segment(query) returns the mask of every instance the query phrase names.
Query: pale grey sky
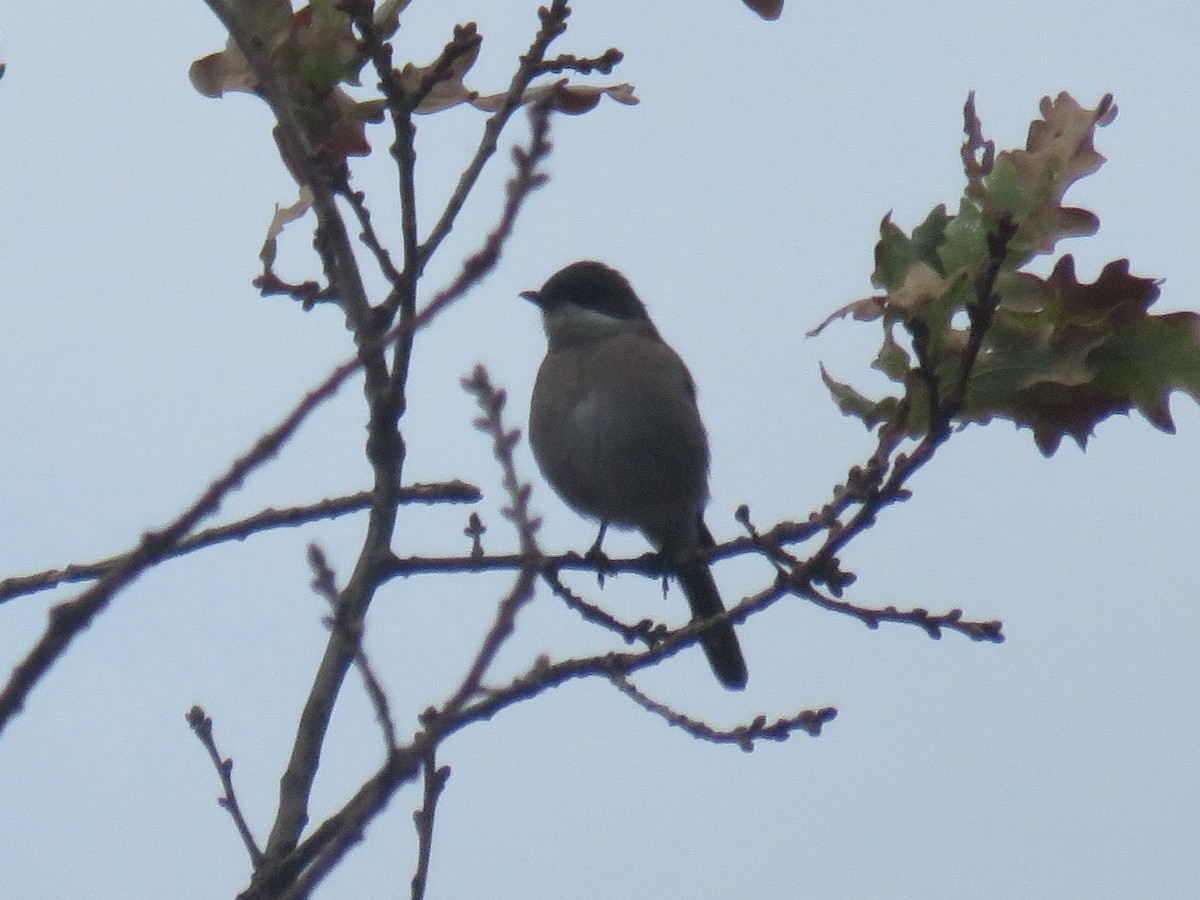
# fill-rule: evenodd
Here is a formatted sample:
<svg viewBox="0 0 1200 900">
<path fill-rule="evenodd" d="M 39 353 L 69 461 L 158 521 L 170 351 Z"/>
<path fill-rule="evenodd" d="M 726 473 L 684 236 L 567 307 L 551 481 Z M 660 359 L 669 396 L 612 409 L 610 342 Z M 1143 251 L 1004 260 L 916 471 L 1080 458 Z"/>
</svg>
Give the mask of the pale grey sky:
<svg viewBox="0 0 1200 900">
<path fill-rule="evenodd" d="M 741 628 L 752 681 L 742 696 L 722 692 L 695 651 L 638 679 L 649 692 L 719 724 L 833 704 L 841 713 L 822 735 L 743 752 L 697 742 L 653 719 L 602 683 L 568 685 L 453 739 L 442 759 L 454 769 L 440 808 L 429 898 L 535 897 L 1178 898 L 1200 896 L 1199 654 L 1195 570 L 1198 412 L 1179 395 L 1174 438 L 1133 417 L 1105 421 L 1085 455 L 1069 444 L 1049 461 L 1007 423 L 964 431 L 912 484 L 915 494 L 845 553 L 854 601 L 1002 618 L 1009 641 L 996 647 L 893 625 L 875 631 L 793 600 Z M 510 391 L 509 421 L 520 425 L 544 342 L 535 311 L 515 296 L 573 259 L 595 257 L 623 269 L 694 373 L 713 446 L 711 525 L 720 538 L 738 533 L 732 510 L 746 501 L 760 523 L 808 515 L 874 442 L 828 400 L 817 367 L 867 386 L 876 326 L 838 323 L 815 341 L 803 334 L 834 308 L 867 292 L 878 222 L 887 211 L 905 228 L 960 194 L 961 102 L 973 88 L 986 135 L 1003 147 L 1019 145 L 1043 95 L 1067 90 L 1088 107 L 1112 91 L 1121 113 L 1096 139 L 1110 163 L 1067 195 L 1102 219 L 1098 236 L 1063 243 L 1087 281 L 1111 258 L 1130 257 L 1135 275 L 1165 278 L 1161 309 L 1195 308 L 1199 8 L 1187 2 L 788 3 L 781 21 L 764 24 L 734 0 L 700 4 L 579 1 L 560 49 L 590 55 L 615 44 L 628 54 L 612 80 L 633 82 L 643 102 L 555 120 L 551 183 L 529 202 L 497 273 L 422 337 L 416 356 L 406 479 L 466 478 L 484 487 L 489 550 L 516 546 L 499 515 L 499 476 L 457 380 L 479 361 Z M 295 196 L 272 143 L 266 106 L 247 96 L 205 100 L 187 82 L 188 63 L 224 45 L 219 25 L 202 3 L 32 4 L 0 1 L 0 370 L 0 577 L 117 552 L 173 516 L 351 348 L 338 313 L 259 298 L 249 284 L 272 205 Z M 20 898 L 232 897 L 248 878 L 246 855 L 216 797 L 220 786 L 182 716 L 194 702 L 209 710 L 253 828 L 265 834 L 297 715 L 325 638 L 303 551 L 315 539 L 343 575 L 351 566 L 362 523 L 352 518 L 258 538 L 164 565 L 124 592 L 43 683 L 0 743 L 0 885 Z M 380 594 L 369 619 L 368 646 L 406 732 L 463 668 L 506 578 L 396 582 Z M 316 415 L 284 453 L 227 503 L 222 518 L 364 488 L 361 394 L 352 386 Z M 536 25 L 532 3 L 413 2 L 396 51 L 428 63 L 460 20 L 477 19 L 485 43 L 471 86 L 499 90 Z M 406 896 L 414 851 L 411 790 L 401 793 L 318 896 L 334 900 Z M 315 796 L 316 816 L 332 811 L 382 756 L 369 704 L 355 685 L 342 696 Z M 473 145 L 484 116 L 463 108 L 420 121 L 420 186 L 425 227 Z M 598 638 L 546 596 L 525 611 L 504 671 L 515 672 L 537 654 L 596 650 Z M 425 297 L 444 284 L 494 221 L 507 171 L 499 159 L 428 275 Z M 595 532 L 552 496 L 523 446 L 519 455 L 550 549 L 585 548 Z M 7 674 L 66 590 L 0 605 L 0 663 Z M 460 546 L 464 509 L 406 511 L 396 548 L 403 553 Z M 664 603 L 655 583 L 624 575 L 599 595 L 586 577 L 572 582 L 629 616 L 683 617 L 677 594 Z M 396 234 L 385 153 L 356 167 L 383 230 Z M 769 577 L 763 561 L 719 565 L 716 578 L 731 601 Z M 286 234 L 278 268 L 300 279 L 317 273 L 303 227 Z M 637 537 L 615 535 L 610 552 L 641 552 Z"/>
</svg>

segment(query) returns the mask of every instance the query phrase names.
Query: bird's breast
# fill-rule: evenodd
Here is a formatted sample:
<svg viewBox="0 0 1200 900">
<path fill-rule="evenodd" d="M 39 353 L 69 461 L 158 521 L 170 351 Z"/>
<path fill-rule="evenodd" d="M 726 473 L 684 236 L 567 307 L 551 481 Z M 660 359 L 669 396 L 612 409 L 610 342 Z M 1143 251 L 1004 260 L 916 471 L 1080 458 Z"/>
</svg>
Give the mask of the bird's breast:
<svg viewBox="0 0 1200 900">
<path fill-rule="evenodd" d="M 565 501 L 583 514 L 648 531 L 658 530 L 660 520 L 686 518 L 702 508 L 707 496 L 708 451 L 705 432 L 696 407 L 687 370 L 670 348 L 660 342 L 604 341 L 609 346 L 566 348 L 548 354 L 540 369 L 531 404 L 530 437 L 536 459 L 547 479 Z"/>
</svg>

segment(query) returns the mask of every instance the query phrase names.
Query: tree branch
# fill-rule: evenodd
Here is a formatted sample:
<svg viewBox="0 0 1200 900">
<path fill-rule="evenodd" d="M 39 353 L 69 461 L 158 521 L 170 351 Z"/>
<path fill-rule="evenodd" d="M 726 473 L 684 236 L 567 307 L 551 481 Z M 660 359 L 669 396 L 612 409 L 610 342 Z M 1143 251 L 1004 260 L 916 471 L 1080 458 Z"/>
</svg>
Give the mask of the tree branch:
<svg viewBox="0 0 1200 900">
<path fill-rule="evenodd" d="M 548 10 L 543 7 L 539 12 L 542 24 L 528 50 L 522 57 L 499 109 L 486 120 L 479 144 L 438 220 L 419 249 L 419 272 L 450 232 L 459 213 L 488 161 L 497 149 L 499 137 L 509 120 L 520 104 L 524 92 L 538 74 L 548 47 L 565 29 L 570 10 L 565 0 L 553 0 Z"/>
<path fill-rule="evenodd" d="M 92 586 L 73 599 L 54 606 L 49 612 L 49 622 L 40 639 L 12 672 L 0 695 L 0 732 L 23 706 L 29 693 L 72 642 L 111 601 L 118 592 L 138 578 L 145 571 L 167 558 L 187 534 L 194 530 L 198 523 L 216 511 L 227 494 L 241 485 L 249 474 L 273 457 L 317 406 L 334 394 L 340 386 L 360 368 L 361 360 L 356 358 L 340 365 L 319 385 L 307 394 L 279 424 L 259 438 L 249 451 L 237 459 L 177 518 L 160 529 L 146 532 L 134 548 L 129 551 Z"/>
<path fill-rule="evenodd" d="M 644 709 L 664 719 L 669 725 L 680 728 L 695 738 L 713 743 L 733 743 L 746 752 L 753 752 L 755 740 L 784 741 L 796 731 L 803 731 L 813 737 L 820 736 L 824 724 L 836 718 L 837 710 L 831 706 L 817 710 L 804 710 L 792 716 L 778 719 L 768 725 L 765 716 L 759 715 L 750 722 L 731 729 L 718 729 L 652 699 L 623 676 L 615 675 L 609 679 L 617 688 Z"/>
<path fill-rule="evenodd" d="M 424 900 L 432 851 L 433 831 L 438 800 L 451 773 L 450 766 L 437 767 L 435 751 L 431 746 L 423 761 L 424 785 L 424 797 L 422 807 L 414 812 L 413 816 L 418 836 L 418 846 L 417 867 L 411 882 L 411 900 Z"/>
<path fill-rule="evenodd" d="M 311 504 L 280 509 L 268 508 L 243 519 L 199 531 L 181 540 L 162 557 L 164 561 L 232 540 L 243 540 L 258 533 L 277 528 L 295 527 L 315 521 L 329 519 L 370 508 L 372 492 L 364 491 L 355 494 L 329 498 Z M 60 568 L 0 580 L 0 603 L 11 599 L 68 583 L 92 580 L 103 576 L 126 560 L 128 553 L 90 562 L 69 564 Z M 478 488 L 463 481 L 456 480 L 442 483 L 418 484 L 401 489 L 401 503 L 408 504 L 467 503 L 477 502 L 482 498 Z"/>
<path fill-rule="evenodd" d="M 233 760 L 221 756 L 216 746 L 212 730 L 212 720 L 199 705 L 192 707 L 186 716 L 189 725 L 206 750 L 219 776 L 225 795 L 218 800 L 219 805 L 228 811 L 245 845 L 252 864 L 257 867 L 263 859 L 263 855 L 241 811 L 232 782 Z"/>
<path fill-rule="evenodd" d="M 280 806 L 267 850 L 268 863 L 256 873 L 248 892 L 255 897 L 264 883 L 272 883 L 280 870 L 293 865 L 294 851 L 307 818 L 307 801 L 319 761 L 320 749 L 340 684 L 353 657 L 353 647 L 333 633 L 300 722 L 291 760 L 281 781 Z M 450 305 L 463 296 L 494 267 L 527 195 L 545 181 L 537 166 L 551 149 L 547 138 L 549 107 L 541 103 L 530 110 L 533 136 L 529 150 L 513 149 L 516 171 L 508 186 L 507 202 L 500 222 L 488 236 L 480 250 L 465 261 L 456 279 L 411 319 L 398 322 L 384 337 L 385 343 L 423 328 Z M 382 575 L 393 556 L 389 548 L 368 540 L 356 571 L 344 593 L 357 590 L 365 600 L 383 581 Z M 364 603 L 353 606 L 359 616 L 365 613 Z M 347 832 L 339 839 L 347 841 L 355 836 Z M 335 852 L 345 853 L 344 845 Z"/>
</svg>

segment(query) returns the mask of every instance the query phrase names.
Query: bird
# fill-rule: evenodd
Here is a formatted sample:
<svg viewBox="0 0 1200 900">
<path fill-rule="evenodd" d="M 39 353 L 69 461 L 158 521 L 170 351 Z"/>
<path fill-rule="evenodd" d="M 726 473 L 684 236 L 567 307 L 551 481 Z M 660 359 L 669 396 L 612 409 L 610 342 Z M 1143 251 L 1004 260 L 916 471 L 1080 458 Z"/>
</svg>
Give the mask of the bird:
<svg viewBox="0 0 1200 900">
<path fill-rule="evenodd" d="M 598 519 L 601 527 L 593 551 L 598 551 L 608 524 L 641 532 L 677 576 L 695 621 L 707 620 L 725 609 L 707 562 L 698 554 L 716 545 L 702 517 L 708 500 L 709 452 L 707 434 L 698 409 L 693 378 L 680 356 L 665 342 L 629 281 L 618 271 L 596 260 L 573 262 L 550 277 L 540 289 L 520 293 L 540 309 L 548 345 L 530 398 L 529 439 L 536 462 L 549 484 L 567 505 L 586 518 Z M 699 642 L 719 683 L 732 690 L 744 689 L 749 674 L 732 624 L 725 622 L 704 631 Z"/>
</svg>

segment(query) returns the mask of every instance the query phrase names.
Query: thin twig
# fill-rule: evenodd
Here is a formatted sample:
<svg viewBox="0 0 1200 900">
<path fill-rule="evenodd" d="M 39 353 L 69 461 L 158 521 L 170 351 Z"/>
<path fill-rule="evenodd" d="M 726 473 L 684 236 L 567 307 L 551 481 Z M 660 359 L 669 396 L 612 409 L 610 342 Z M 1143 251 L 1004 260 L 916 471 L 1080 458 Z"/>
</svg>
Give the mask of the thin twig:
<svg viewBox="0 0 1200 900">
<path fill-rule="evenodd" d="M 370 212 L 365 203 L 365 194 L 361 191 L 353 190 L 347 184 L 337 192 L 345 198 L 355 213 L 361 229 L 360 238 L 365 246 L 371 251 L 381 272 L 395 290 L 402 290 L 405 283 L 403 275 L 398 271 L 392 261 L 390 253 L 382 244 L 375 230 Z"/>
<path fill-rule="evenodd" d="M 361 619 L 351 615 L 344 601 L 344 595 L 336 587 L 336 576 L 320 546 L 314 543 L 308 546 L 307 558 L 314 575 L 312 586 L 315 592 L 329 603 L 333 612 L 323 620 L 325 625 L 332 630 L 340 630 L 345 640 L 354 647 L 354 662 L 360 673 L 383 733 L 387 750 L 392 751 L 397 746 L 396 731 L 386 694 L 368 659 L 362 643 L 364 625 Z"/>
<path fill-rule="evenodd" d="M 553 593 L 557 596 L 571 609 L 577 612 L 584 620 L 601 626 L 617 634 L 629 644 L 641 639 L 649 646 L 653 646 L 665 629 L 661 626 L 656 626 L 648 620 L 644 620 L 636 625 L 629 625 L 620 621 L 598 606 L 581 598 L 563 583 L 558 576 L 559 568 L 551 557 L 540 574 Z M 577 554 L 570 554 L 571 557 L 582 560 Z M 613 571 L 606 565 L 605 572 Z"/>
<path fill-rule="evenodd" d="M 540 660 L 527 671 L 503 686 L 480 690 L 459 690 L 459 696 L 475 695 L 465 706 L 452 701 L 439 710 L 431 709 L 421 717 L 423 727 L 408 746 L 400 746 L 391 754 L 387 763 L 337 812 L 314 829 L 313 833 L 286 856 L 267 865 L 242 900 L 257 900 L 277 896 L 305 898 L 361 835 L 366 824 L 385 807 L 394 792 L 417 777 L 429 748 L 470 725 L 485 721 L 504 709 L 570 681 L 591 677 L 613 678 L 653 665 L 698 641 L 701 632 L 713 623 L 740 621 L 757 610 L 766 608 L 788 593 L 784 587 L 776 585 L 756 596 L 747 599 L 722 615 L 701 623 L 693 623 L 667 634 L 653 648 L 637 653 L 607 653 L 555 662 Z M 816 710 L 769 725 L 756 722 L 747 727 L 753 739 L 776 739 L 781 730 L 810 730 L 832 718 L 832 711 Z M 504 602 L 512 603 L 520 589 L 516 589 Z"/>
<path fill-rule="evenodd" d="M 342 598 L 353 619 L 364 616 L 378 586 L 375 571 L 378 561 L 390 553 L 405 452 L 398 426 L 403 406 L 389 376 L 386 349 L 394 341 L 410 341 L 415 322 L 404 322 L 404 330 L 389 329 L 370 304 L 353 246 L 335 196 L 335 188 L 347 179 L 341 168 L 330 177 L 328 155 L 322 154 L 301 118 L 305 105 L 292 95 L 289 85 L 278 74 L 270 49 L 257 35 L 249 11 L 227 0 L 206 0 L 253 71 L 258 94 L 269 103 L 277 124 L 275 133 L 287 165 L 311 191 L 317 222 L 313 245 L 321 260 L 330 292 L 336 296 L 351 328 L 359 355 L 337 380 L 337 384 L 361 368 L 364 374 L 364 394 L 368 402 L 367 455 L 373 473 L 372 500 L 363 544 Z M 331 636 L 301 716 L 292 753 L 281 781 L 279 808 L 264 852 L 271 859 L 293 848 L 307 818 L 307 802 L 333 704 L 353 656 L 353 648 L 337 630 Z"/>
<path fill-rule="evenodd" d="M 837 717 L 837 710 L 831 706 L 815 710 L 805 710 L 788 717 L 778 719 L 768 724 L 765 716 L 759 715 L 750 722 L 731 729 L 718 729 L 702 721 L 695 719 L 651 698 L 623 676 L 615 675 L 609 678 L 616 687 L 643 708 L 664 719 L 669 725 L 680 728 L 695 738 L 713 743 L 733 743 L 746 752 L 753 752 L 755 740 L 786 741 L 795 731 L 803 731 L 813 737 L 820 736 L 823 725 Z"/>
<path fill-rule="evenodd" d="M 553 0 L 549 10 L 543 7 L 539 12 L 543 22 L 527 52 L 523 56 L 500 106 L 486 121 L 479 144 L 437 222 L 419 248 L 420 265 L 418 270 L 423 267 L 450 232 L 459 213 L 488 161 L 497 149 L 499 137 L 508 121 L 519 106 L 525 91 L 536 76 L 549 46 L 565 29 L 570 10 L 565 0 Z"/>
<path fill-rule="evenodd" d="M 123 561 L 81 595 L 51 609 L 49 623 L 36 645 L 14 669 L 0 695 L 0 733 L 23 704 L 29 692 L 72 641 L 111 600 L 113 596 L 149 568 L 162 561 L 199 522 L 217 510 L 226 495 L 241 484 L 250 473 L 272 458 L 316 408 L 333 394 L 365 364 L 368 347 L 359 354 L 334 369 L 326 379 L 306 395 L 279 424 L 260 437 L 253 447 L 229 466 L 186 511 L 162 529 L 147 532 L 132 550 L 122 555 Z M 535 141 L 529 151 L 514 151 L 519 170 L 509 184 L 509 196 L 500 224 L 488 236 L 481 250 L 465 261 L 458 277 L 444 291 L 440 291 L 412 321 L 401 322 L 373 342 L 373 346 L 384 347 L 405 334 L 424 327 L 493 269 L 526 195 L 545 181 L 536 167 L 550 150 L 545 131 L 549 108 L 539 105 L 531 109 Z"/>
<path fill-rule="evenodd" d="M 878 513 L 888 505 L 907 499 L 906 481 L 927 463 L 951 434 L 951 423 L 964 401 L 968 381 L 1000 297 L 994 290 L 995 282 L 1016 228 L 1006 216 L 1000 220 L 988 240 L 989 264 L 976 283 L 976 301 L 967 307 L 970 324 L 968 344 L 960 361 L 959 377 L 948 396 L 943 396 L 934 361 L 928 355 L 927 333 L 922 325 L 911 328 L 918 364 L 916 374 L 927 389 L 930 405 L 930 422 L 927 432 L 910 454 L 899 454 L 889 465 L 888 461 L 902 439 L 909 409 L 908 402 L 903 403 L 889 422 L 881 429 L 878 446 L 865 482 L 851 499 L 860 504 L 846 522 L 834 521 L 822 546 L 805 563 L 805 571 L 794 573 L 798 581 L 826 581 L 836 594 L 844 584 L 824 577 L 824 573 L 838 574 L 836 555 L 849 540 L 873 524 Z"/>
<path fill-rule="evenodd" d="M 869 608 L 825 596 L 809 585 L 805 585 L 798 591 L 817 606 L 859 619 L 869 628 L 876 629 L 882 621 L 914 625 L 922 629 L 932 638 L 936 640 L 941 638 L 943 630 L 956 631 L 975 641 L 998 643 L 1004 642 L 1003 623 L 997 620 L 976 621 L 963 619 L 963 609 L 954 608 L 944 614 L 934 614 L 920 607 L 909 610 L 900 610 L 890 605 L 881 609 Z"/>
<path fill-rule="evenodd" d="M 288 282 L 280 278 L 273 272 L 268 270 L 255 277 L 252 282 L 263 297 L 278 296 L 287 296 L 300 303 L 304 311 L 311 311 L 318 303 L 337 303 L 338 299 L 331 287 L 322 285 L 312 280 L 296 283 Z"/>
<path fill-rule="evenodd" d="M 224 791 L 224 796 L 218 799 L 218 804 L 228 811 L 245 845 L 253 866 L 256 867 L 262 863 L 263 855 L 240 809 L 232 781 L 233 760 L 222 756 L 216 747 L 212 726 L 212 720 L 199 705 L 192 707 L 186 716 L 189 725 L 206 750 L 217 772 Z"/>
<path fill-rule="evenodd" d="M 360 837 L 367 822 L 381 811 L 399 785 L 415 776 L 415 760 L 427 761 L 446 722 L 452 722 L 466 703 L 479 693 L 481 680 L 501 644 L 512 631 L 517 611 L 531 596 L 540 558 L 534 535 L 539 523 L 528 512 L 529 487 L 518 479 L 511 452 L 516 441 L 515 433 L 505 428 L 501 417 L 504 393 L 493 388 L 480 368 L 467 383 L 485 412 L 478 425 L 492 436 L 494 451 L 504 470 L 504 482 L 511 501 L 504 514 L 516 525 L 526 562 L 510 594 L 502 601 L 493 623 L 462 684 L 441 710 L 430 710 L 421 718 L 424 728 L 411 748 L 395 747 L 385 768 L 356 794 L 339 813 L 329 819 L 307 840 L 259 871 L 243 898 L 273 897 L 272 884 L 291 884 L 282 896 L 288 898 L 306 898 Z"/>
<path fill-rule="evenodd" d="M 533 596 L 536 577 L 542 566 L 542 556 L 535 537 L 541 521 L 531 514 L 529 506 L 531 487 L 517 476 L 513 452 L 519 437 L 519 431 L 506 429 L 502 416 L 507 394 L 493 387 L 483 366 L 477 366 L 470 378 L 463 380 L 463 386 L 474 395 L 484 414 L 475 423 L 492 438 L 494 454 L 503 471 L 503 483 L 511 502 L 502 512 L 516 527 L 523 561 L 516 582 L 508 595 L 500 604 L 492 624 L 459 687 L 434 718 L 453 715 L 478 693 L 484 676 L 504 642 L 513 633 L 517 613 Z"/>
<path fill-rule="evenodd" d="M 451 773 L 450 766 L 439 767 L 436 764 L 436 750 L 431 746 L 428 750 L 423 761 L 424 784 L 423 801 L 421 808 L 415 811 L 413 816 L 418 838 L 418 848 L 417 865 L 411 884 L 411 900 L 424 900 L 432 852 L 433 835 L 437 804 Z"/>
<path fill-rule="evenodd" d="M 967 308 L 969 323 L 968 340 L 958 377 L 943 413 L 951 418 L 957 416 L 965 402 L 970 376 L 1002 298 L 994 288 L 1007 254 L 1009 244 L 1017 233 L 1018 226 L 1010 215 L 1005 214 L 998 219 L 995 229 L 987 235 L 989 254 L 988 265 L 975 281 L 976 299 Z"/>
<path fill-rule="evenodd" d="M 596 72 L 607 75 L 623 60 L 624 55 L 618 48 L 610 48 L 598 57 L 581 58 L 571 54 L 562 54 L 552 59 L 543 61 L 538 68 L 538 74 L 554 74 L 571 71 L 586 75 Z"/>
<path fill-rule="evenodd" d="M 367 780 L 339 812 L 330 817 L 283 859 L 261 873 L 265 877 L 258 879 L 237 900 L 265 900 L 278 897 L 282 900 L 306 900 L 321 882 L 340 862 L 351 848 L 363 839 L 363 827 L 384 809 L 398 787 L 414 780 L 420 772 L 422 756 L 419 750 L 402 748 L 391 754 L 381 769 L 371 778 Z"/>
</svg>

